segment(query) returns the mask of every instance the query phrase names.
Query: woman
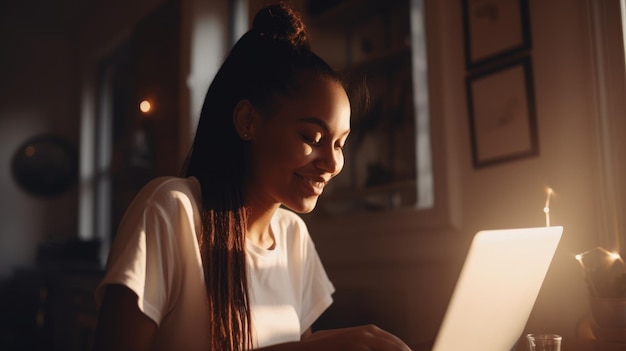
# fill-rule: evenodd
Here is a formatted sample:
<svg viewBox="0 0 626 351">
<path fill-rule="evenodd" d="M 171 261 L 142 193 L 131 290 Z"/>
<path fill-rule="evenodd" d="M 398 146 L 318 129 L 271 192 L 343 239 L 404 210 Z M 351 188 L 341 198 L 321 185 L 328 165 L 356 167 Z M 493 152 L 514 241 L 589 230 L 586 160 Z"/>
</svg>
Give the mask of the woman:
<svg viewBox="0 0 626 351">
<path fill-rule="evenodd" d="M 183 177 L 164 177 L 153 180 L 142 189 L 128 209 L 121 223 L 107 262 L 107 274 L 96 291 L 96 298 L 101 307 L 95 341 L 96 350 L 245 350 L 255 348 L 269 350 L 408 350 L 407 346 L 396 337 L 374 326 L 367 326 L 311 333 L 311 325 L 332 302 L 333 287 L 324 270 L 303 221 L 293 212 L 306 213 L 312 211 L 325 185 L 344 167 L 342 149 L 350 130 L 350 103 L 339 78 L 323 60 L 310 51 L 304 26 L 298 16 L 283 3 L 263 8 L 254 19 L 253 28 L 236 43 L 212 82 L 204 102 L 198 127 Z"/>
</svg>

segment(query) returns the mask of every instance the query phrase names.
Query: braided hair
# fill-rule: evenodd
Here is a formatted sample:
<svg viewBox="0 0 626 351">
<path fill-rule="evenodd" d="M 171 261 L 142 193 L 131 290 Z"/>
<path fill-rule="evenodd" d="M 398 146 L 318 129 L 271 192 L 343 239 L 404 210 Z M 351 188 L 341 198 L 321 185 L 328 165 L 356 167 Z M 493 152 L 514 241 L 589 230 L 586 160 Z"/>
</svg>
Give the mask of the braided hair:
<svg viewBox="0 0 626 351">
<path fill-rule="evenodd" d="M 271 110 L 276 95 L 288 96 L 299 89 L 299 76 L 306 72 L 340 81 L 339 77 L 327 63 L 311 51 L 305 25 L 297 13 L 282 2 L 262 8 L 254 18 L 252 28 L 236 42 L 217 73 L 206 94 L 192 147 L 183 171 L 183 176 L 195 176 L 200 182 L 202 194 L 202 229 L 199 241 L 210 314 L 211 350 L 244 350 L 252 347 L 251 326 L 246 267 L 245 240 L 247 213 L 244 206 L 246 181 L 251 172 L 250 143 L 241 139 L 236 132 L 232 117 L 236 104 L 246 98 L 257 108 Z"/>
</svg>

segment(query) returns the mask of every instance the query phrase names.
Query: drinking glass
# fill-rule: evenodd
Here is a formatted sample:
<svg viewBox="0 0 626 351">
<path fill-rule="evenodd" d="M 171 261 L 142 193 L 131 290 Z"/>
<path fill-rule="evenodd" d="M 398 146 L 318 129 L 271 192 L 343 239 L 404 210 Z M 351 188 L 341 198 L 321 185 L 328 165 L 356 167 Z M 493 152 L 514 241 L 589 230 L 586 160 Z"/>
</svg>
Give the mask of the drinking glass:
<svg viewBox="0 0 626 351">
<path fill-rule="evenodd" d="M 533 334 L 535 333 L 526 335 L 528 343 L 528 351 L 560 351 L 562 338 L 560 335 L 552 334 Z"/>
</svg>

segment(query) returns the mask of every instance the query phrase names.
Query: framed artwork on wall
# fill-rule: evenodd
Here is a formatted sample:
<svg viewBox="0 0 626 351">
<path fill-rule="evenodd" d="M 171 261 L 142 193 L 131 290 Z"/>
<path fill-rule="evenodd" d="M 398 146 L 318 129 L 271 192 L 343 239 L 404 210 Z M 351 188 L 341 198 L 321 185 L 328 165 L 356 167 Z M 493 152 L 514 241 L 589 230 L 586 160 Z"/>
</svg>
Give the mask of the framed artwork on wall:
<svg viewBox="0 0 626 351">
<path fill-rule="evenodd" d="M 531 40 L 529 18 L 529 7 L 528 0 L 462 0 L 466 66 L 468 70 L 516 53 L 531 49 Z"/>
<path fill-rule="evenodd" d="M 539 152 L 531 59 L 528 56 L 465 78 L 466 86 L 472 146 L 472 156 L 474 167 L 478 168 L 515 159 L 538 155 Z"/>
</svg>

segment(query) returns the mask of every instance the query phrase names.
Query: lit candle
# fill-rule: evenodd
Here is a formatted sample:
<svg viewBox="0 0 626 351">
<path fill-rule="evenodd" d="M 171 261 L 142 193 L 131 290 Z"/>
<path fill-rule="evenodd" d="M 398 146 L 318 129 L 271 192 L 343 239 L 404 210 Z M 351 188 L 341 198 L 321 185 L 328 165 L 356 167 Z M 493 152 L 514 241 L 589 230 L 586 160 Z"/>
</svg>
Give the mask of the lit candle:
<svg viewBox="0 0 626 351">
<path fill-rule="evenodd" d="M 583 277 L 592 293 L 595 296 L 599 296 L 595 284 L 592 274 L 588 274 L 588 268 L 585 266 L 584 261 L 584 256 L 590 252 L 594 251 L 596 249 L 592 250 L 591 250 L 575 255 L 575 258 L 579 263 L 581 267 Z"/>
<path fill-rule="evenodd" d="M 543 210 L 545 214 L 546 223 L 546 227 L 549 227 L 550 225 L 550 207 L 549 209 L 550 203 L 550 199 L 553 192 L 552 188 L 548 187 L 547 190 L 547 197 L 545 205 Z"/>
<path fill-rule="evenodd" d="M 619 254 L 620 253 L 607 251 L 607 254 L 612 261 L 612 273 L 616 276 L 614 277 L 618 277 L 624 273 L 624 262 Z"/>
<path fill-rule="evenodd" d="M 583 277 L 586 281 L 587 277 L 585 266 L 583 260 L 584 253 L 580 253 L 582 254 L 577 254 L 574 256 L 577 261 L 579 262 L 581 269 Z"/>
<path fill-rule="evenodd" d="M 583 254 L 577 254 L 576 253 L 575 258 L 579 263 L 584 273 L 584 264 L 582 258 L 583 258 Z"/>
<path fill-rule="evenodd" d="M 617 261 L 618 260 L 622 262 L 623 264 L 623 261 L 621 257 L 618 253 L 614 252 L 608 252 L 607 250 L 607 254 L 608 254 L 610 258 Z"/>
<path fill-rule="evenodd" d="M 609 251 L 601 247 L 597 247 L 585 252 L 575 255 L 575 259 L 579 262 L 582 269 L 583 276 L 592 292 L 596 296 L 612 296 L 617 288 L 615 285 L 615 279 L 618 279 L 624 272 L 624 262 L 618 253 Z"/>
</svg>

